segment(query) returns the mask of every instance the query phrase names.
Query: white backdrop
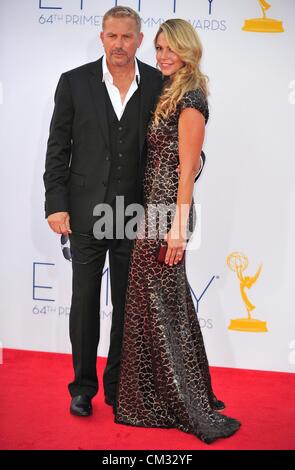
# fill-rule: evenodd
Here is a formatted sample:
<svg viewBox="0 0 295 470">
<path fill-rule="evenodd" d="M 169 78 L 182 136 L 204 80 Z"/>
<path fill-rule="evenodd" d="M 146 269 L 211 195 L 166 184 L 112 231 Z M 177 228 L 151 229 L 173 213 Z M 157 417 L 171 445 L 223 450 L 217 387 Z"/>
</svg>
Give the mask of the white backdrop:
<svg viewBox="0 0 295 470">
<path fill-rule="evenodd" d="M 201 240 L 200 248 L 189 253 L 187 262 L 188 276 L 205 340 L 210 364 L 220 366 L 293 372 L 295 368 L 294 272 L 295 258 L 294 240 L 295 236 L 294 208 L 295 198 L 294 118 L 295 114 L 295 2 L 291 0 L 270 0 L 272 7 L 267 13 L 268 17 L 281 20 L 285 31 L 281 33 L 254 33 L 241 30 L 245 19 L 260 17 L 261 11 L 257 0 L 124 0 L 124 4 L 138 10 L 143 20 L 145 39 L 137 57 L 155 66 L 152 41 L 160 22 L 170 17 L 181 17 L 191 21 L 197 29 L 204 46 L 203 71 L 210 76 L 210 115 L 204 148 L 207 155 L 206 168 L 195 189 L 195 199 L 201 206 L 202 222 L 198 229 Z M 71 290 L 71 264 L 63 256 L 59 237 L 51 232 L 44 217 L 44 191 L 42 179 L 49 123 L 53 109 L 53 96 L 60 73 L 96 59 L 103 53 L 99 38 L 103 13 L 117 3 L 113 0 L 0 0 L 0 120 L 1 178 L 1 340 L 4 347 L 47 351 L 70 352 L 68 325 Z M 229 269 L 225 259 L 233 252 L 242 252 L 250 261 L 243 275 L 253 277 L 262 262 L 263 268 L 257 280 L 246 293 L 256 308 L 252 313 L 253 318 L 267 322 L 267 332 L 246 332 L 227 329 L 231 320 L 247 316 L 236 273 Z M 101 320 L 103 335 L 99 348 L 99 355 L 107 355 L 111 308 L 108 268 L 106 263 L 101 295 Z"/>
</svg>

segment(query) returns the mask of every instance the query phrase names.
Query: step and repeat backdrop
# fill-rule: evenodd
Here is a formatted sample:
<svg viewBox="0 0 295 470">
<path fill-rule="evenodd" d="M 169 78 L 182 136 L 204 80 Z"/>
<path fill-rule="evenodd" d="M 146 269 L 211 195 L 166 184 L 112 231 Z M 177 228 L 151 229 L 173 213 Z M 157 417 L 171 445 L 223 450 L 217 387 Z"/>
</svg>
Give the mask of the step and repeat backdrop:
<svg viewBox="0 0 295 470">
<path fill-rule="evenodd" d="M 295 310 L 294 303 L 295 281 L 295 223 L 294 216 L 295 194 L 295 1 L 287 0 L 124 0 L 124 4 L 140 12 L 145 37 L 137 58 L 156 66 L 153 39 L 161 22 L 169 18 L 181 17 L 191 22 L 200 36 L 204 47 L 203 70 L 210 78 L 210 114 L 204 147 L 207 158 L 205 169 L 195 188 L 194 197 L 198 207 L 198 222 L 195 246 L 187 253 L 187 274 L 211 365 L 277 371 L 295 371 Z M 103 13 L 118 3 L 112 0 L 0 0 L 0 72 L 1 232 L 1 325 L 0 340 L 3 347 L 58 352 L 71 352 L 68 329 L 71 294 L 71 264 L 68 240 L 50 231 L 44 216 L 44 198 L 43 177 L 46 146 L 56 84 L 62 72 L 97 59 L 104 53 L 99 39 Z M 98 355 L 107 356 L 112 311 L 109 266 L 106 259 L 101 292 L 101 320 L 102 334 Z"/>
</svg>

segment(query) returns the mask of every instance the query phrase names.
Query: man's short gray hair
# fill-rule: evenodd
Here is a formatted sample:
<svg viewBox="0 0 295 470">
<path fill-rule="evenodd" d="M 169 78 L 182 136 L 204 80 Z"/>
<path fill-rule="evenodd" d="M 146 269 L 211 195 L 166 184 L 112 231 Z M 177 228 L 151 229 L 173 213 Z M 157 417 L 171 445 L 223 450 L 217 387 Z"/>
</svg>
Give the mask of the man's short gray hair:
<svg viewBox="0 0 295 470">
<path fill-rule="evenodd" d="M 107 11 L 103 17 L 102 26 L 104 30 L 104 28 L 106 20 L 111 17 L 116 18 L 130 18 L 135 20 L 137 26 L 138 32 L 138 34 L 141 30 L 141 21 L 140 17 L 136 11 L 129 7 L 123 6 L 116 6 Z"/>
</svg>

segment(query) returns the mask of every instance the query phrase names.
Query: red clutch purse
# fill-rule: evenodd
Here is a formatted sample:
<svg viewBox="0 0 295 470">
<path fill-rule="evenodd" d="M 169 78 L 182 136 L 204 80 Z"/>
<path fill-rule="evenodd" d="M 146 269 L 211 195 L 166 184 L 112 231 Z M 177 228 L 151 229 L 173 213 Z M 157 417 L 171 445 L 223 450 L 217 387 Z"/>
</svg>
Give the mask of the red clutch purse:
<svg viewBox="0 0 295 470">
<path fill-rule="evenodd" d="M 160 246 L 157 253 L 157 261 L 160 263 L 164 263 L 165 261 L 166 254 L 168 246 L 167 242 L 161 242 Z M 178 262 L 181 263 L 182 263 L 184 259 L 185 254 L 184 252 L 181 261 Z"/>
<path fill-rule="evenodd" d="M 157 257 L 157 261 L 161 263 L 164 263 L 167 250 L 168 246 L 168 244 L 166 243 L 161 243 L 159 248 L 158 250 Z"/>
</svg>

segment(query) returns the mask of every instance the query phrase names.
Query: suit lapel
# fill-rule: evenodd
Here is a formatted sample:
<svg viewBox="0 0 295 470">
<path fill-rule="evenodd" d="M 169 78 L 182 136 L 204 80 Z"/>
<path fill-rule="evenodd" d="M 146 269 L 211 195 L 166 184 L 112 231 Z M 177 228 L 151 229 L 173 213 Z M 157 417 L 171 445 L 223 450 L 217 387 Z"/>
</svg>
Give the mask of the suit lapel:
<svg viewBox="0 0 295 470">
<path fill-rule="evenodd" d="M 107 114 L 105 98 L 105 86 L 102 80 L 102 59 L 100 59 L 94 63 L 90 71 L 89 80 L 92 95 L 98 118 L 99 125 L 108 148 L 109 148 L 109 136 Z"/>
<path fill-rule="evenodd" d="M 145 72 L 142 63 L 138 60 L 140 75 L 140 102 L 139 125 L 139 138 L 140 154 L 141 154 L 144 144 L 146 137 L 147 126 L 151 116 L 150 112 L 151 110 L 151 105 L 153 96 L 152 95 L 152 91 L 153 89 L 149 83 Z"/>
</svg>

